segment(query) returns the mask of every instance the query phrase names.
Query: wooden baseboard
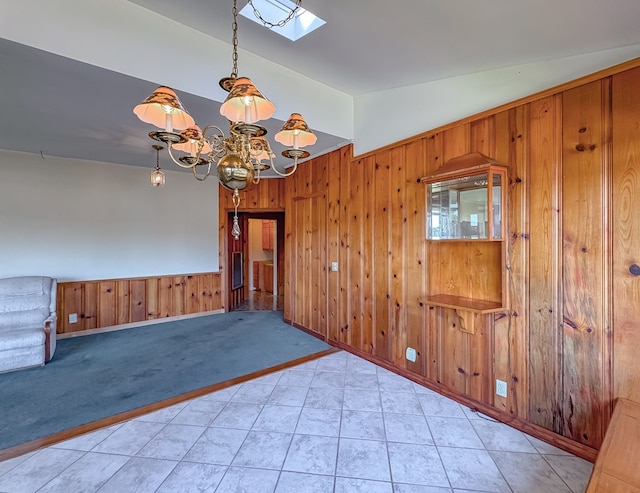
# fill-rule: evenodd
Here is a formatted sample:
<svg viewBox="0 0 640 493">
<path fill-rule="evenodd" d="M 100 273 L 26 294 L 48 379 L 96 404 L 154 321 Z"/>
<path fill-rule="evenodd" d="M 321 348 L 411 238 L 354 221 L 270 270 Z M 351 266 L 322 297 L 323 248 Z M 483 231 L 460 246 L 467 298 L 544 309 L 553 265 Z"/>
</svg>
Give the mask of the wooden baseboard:
<svg viewBox="0 0 640 493">
<path fill-rule="evenodd" d="M 432 390 L 474 410 L 506 424 L 516 429 L 561 449 L 591 462 L 595 462 L 598 451 L 594 449 L 557 434 L 547 429 L 499 410 L 493 407 L 452 391 L 438 383 L 427 379 L 422 376 L 401 368 L 396 367 L 387 361 L 378 358 L 370 354 L 358 350 L 338 341 L 329 340 L 328 344 L 347 351 Z"/>
<path fill-rule="evenodd" d="M 287 319 L 284 319 L 284 322 L 306 333 L 323 341 L 328 343 L 327 338 L 327 337 L 320 334 L 297 323 L 291 321 Z"/>
</svg>

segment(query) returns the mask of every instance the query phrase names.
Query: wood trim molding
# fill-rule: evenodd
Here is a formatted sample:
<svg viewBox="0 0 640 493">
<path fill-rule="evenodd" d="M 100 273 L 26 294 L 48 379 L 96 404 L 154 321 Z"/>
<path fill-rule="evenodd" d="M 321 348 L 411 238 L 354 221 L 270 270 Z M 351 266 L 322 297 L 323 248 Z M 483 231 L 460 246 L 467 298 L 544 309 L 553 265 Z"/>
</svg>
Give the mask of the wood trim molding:
<svg viewBox="0 0 640 493">
<path fill-rule="evenodd" d="M 293 322 L 292 321 L 285 318 L 284 322 L 310 335 L 330 344 L 331 344 L 327 339 L 327 337 L 303 326 L 301 324 Z"/>
</svg>

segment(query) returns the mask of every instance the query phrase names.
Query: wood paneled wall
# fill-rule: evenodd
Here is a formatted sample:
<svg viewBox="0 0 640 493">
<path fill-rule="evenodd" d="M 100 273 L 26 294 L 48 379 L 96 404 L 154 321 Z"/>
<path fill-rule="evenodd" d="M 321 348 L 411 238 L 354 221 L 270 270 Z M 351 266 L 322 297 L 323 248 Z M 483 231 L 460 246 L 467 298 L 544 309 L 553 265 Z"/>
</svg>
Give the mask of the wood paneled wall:
<svg viewBox="0 0 640 493">
<path fill-rule="evenodd" d="M 619 67 L 352 159 L 350 146 L 302 164 L 296 174 L 285 180 L 286 247 L 285 318 L 338 345 L 367 357 L 549 440 L 558 437 L 558 444 L 592 460 L 602 441 L 616 396 L 640 401 L 640 360 L 634 353 L 640 345 L 640 134 L 640 59 Z M 426 241 L 426 188 L 416 180 L 437 170 L 447 160 L 476 150 L 509 166 L 507 255 L 509 311 L 502 313 L 476 316 L 474 335 L 459 330 L 455 310 L 431 306 L 426 301 L 436 258 L 447 258 L 446 245 Z M 495 396 L 495 379 L 508 382 L 508 397 Z M 417 348 L 416 362 L 404 359 L 407 346 Z M 338 272 L 331 272 L 331 262 L 338 262 Z M 506 272 L 490 272 L 488 276 L 499 277 Z M 452 253 L 448 263 L 459 261 Z"/>
<path fill-rule="evenodd" d="M 220 273 L 202 273 L 173 276 L 69 282 L 58 283 L 57 300 L 57 333 L 66 333 L 167 317 L 218 310 L 222 308 L 222 298 L 221 277 Z M 77 313 L 77 323 L 69 324 L 69 314 Z"/>
</svg>

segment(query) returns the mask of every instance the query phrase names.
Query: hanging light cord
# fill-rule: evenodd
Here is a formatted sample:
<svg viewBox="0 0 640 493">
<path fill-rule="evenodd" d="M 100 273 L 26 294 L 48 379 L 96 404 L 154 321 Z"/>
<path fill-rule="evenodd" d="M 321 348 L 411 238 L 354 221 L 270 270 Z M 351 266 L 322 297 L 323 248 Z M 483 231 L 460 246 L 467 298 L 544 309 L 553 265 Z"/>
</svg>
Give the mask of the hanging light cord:
<svg viewBox="0 0 640 493">
<path fill-rule="evenodd" d="M 253 8 L 254 14 L 263 24 L 266 27 L 270 29 L 274 27 L 282 27 L 290 21 L 295 15 L 298 10 L 301 6 L 302 0 L 295 0 L 295 7 L 290 12 L 287 18 L 281 20 L 275 23 L 273 23 L 264 19 L 258 9 L 254 5 L 252 0 L 249 0 L 248 3 Z M 234 1 L 234 8 L 235 6 L 235 0 Z"/>
</svg>

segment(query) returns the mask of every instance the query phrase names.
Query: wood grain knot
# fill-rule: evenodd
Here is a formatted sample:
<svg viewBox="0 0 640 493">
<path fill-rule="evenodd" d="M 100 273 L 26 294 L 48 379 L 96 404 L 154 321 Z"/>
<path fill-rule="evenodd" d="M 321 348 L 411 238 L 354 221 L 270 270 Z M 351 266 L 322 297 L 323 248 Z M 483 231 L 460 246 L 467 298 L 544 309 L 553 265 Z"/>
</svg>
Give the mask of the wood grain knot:
<svg viewBox="0 0 640 493">
<path fill-rule="evenodd" d="M 575 147 L 577 151 L 582 152 L 592 152 L 595 150 L 596 146 L 595 144 L 591 144 L 587 145 L 583 144 L 577 144 Z"/>
<path fill-rule="evenodd" d="M 578 130 L 580 134 L 581 133 L 585 133 L 587 130 L 587 128 L 586 127 L 582 127 Z"/>
<path fill-rule="evenodd" d="M 458 372 L 462 374 L 466 374 L 465 373 L 464 369 L 460 368 L 458 368 Z"/>
<path fill-rule="evenodd" d="M 636 276 L 640 276 L 640 266 L 637 265 L 637 264 L 633 264 L 629 267 L 629 271 L 632 275 Z"/>
</svg>

